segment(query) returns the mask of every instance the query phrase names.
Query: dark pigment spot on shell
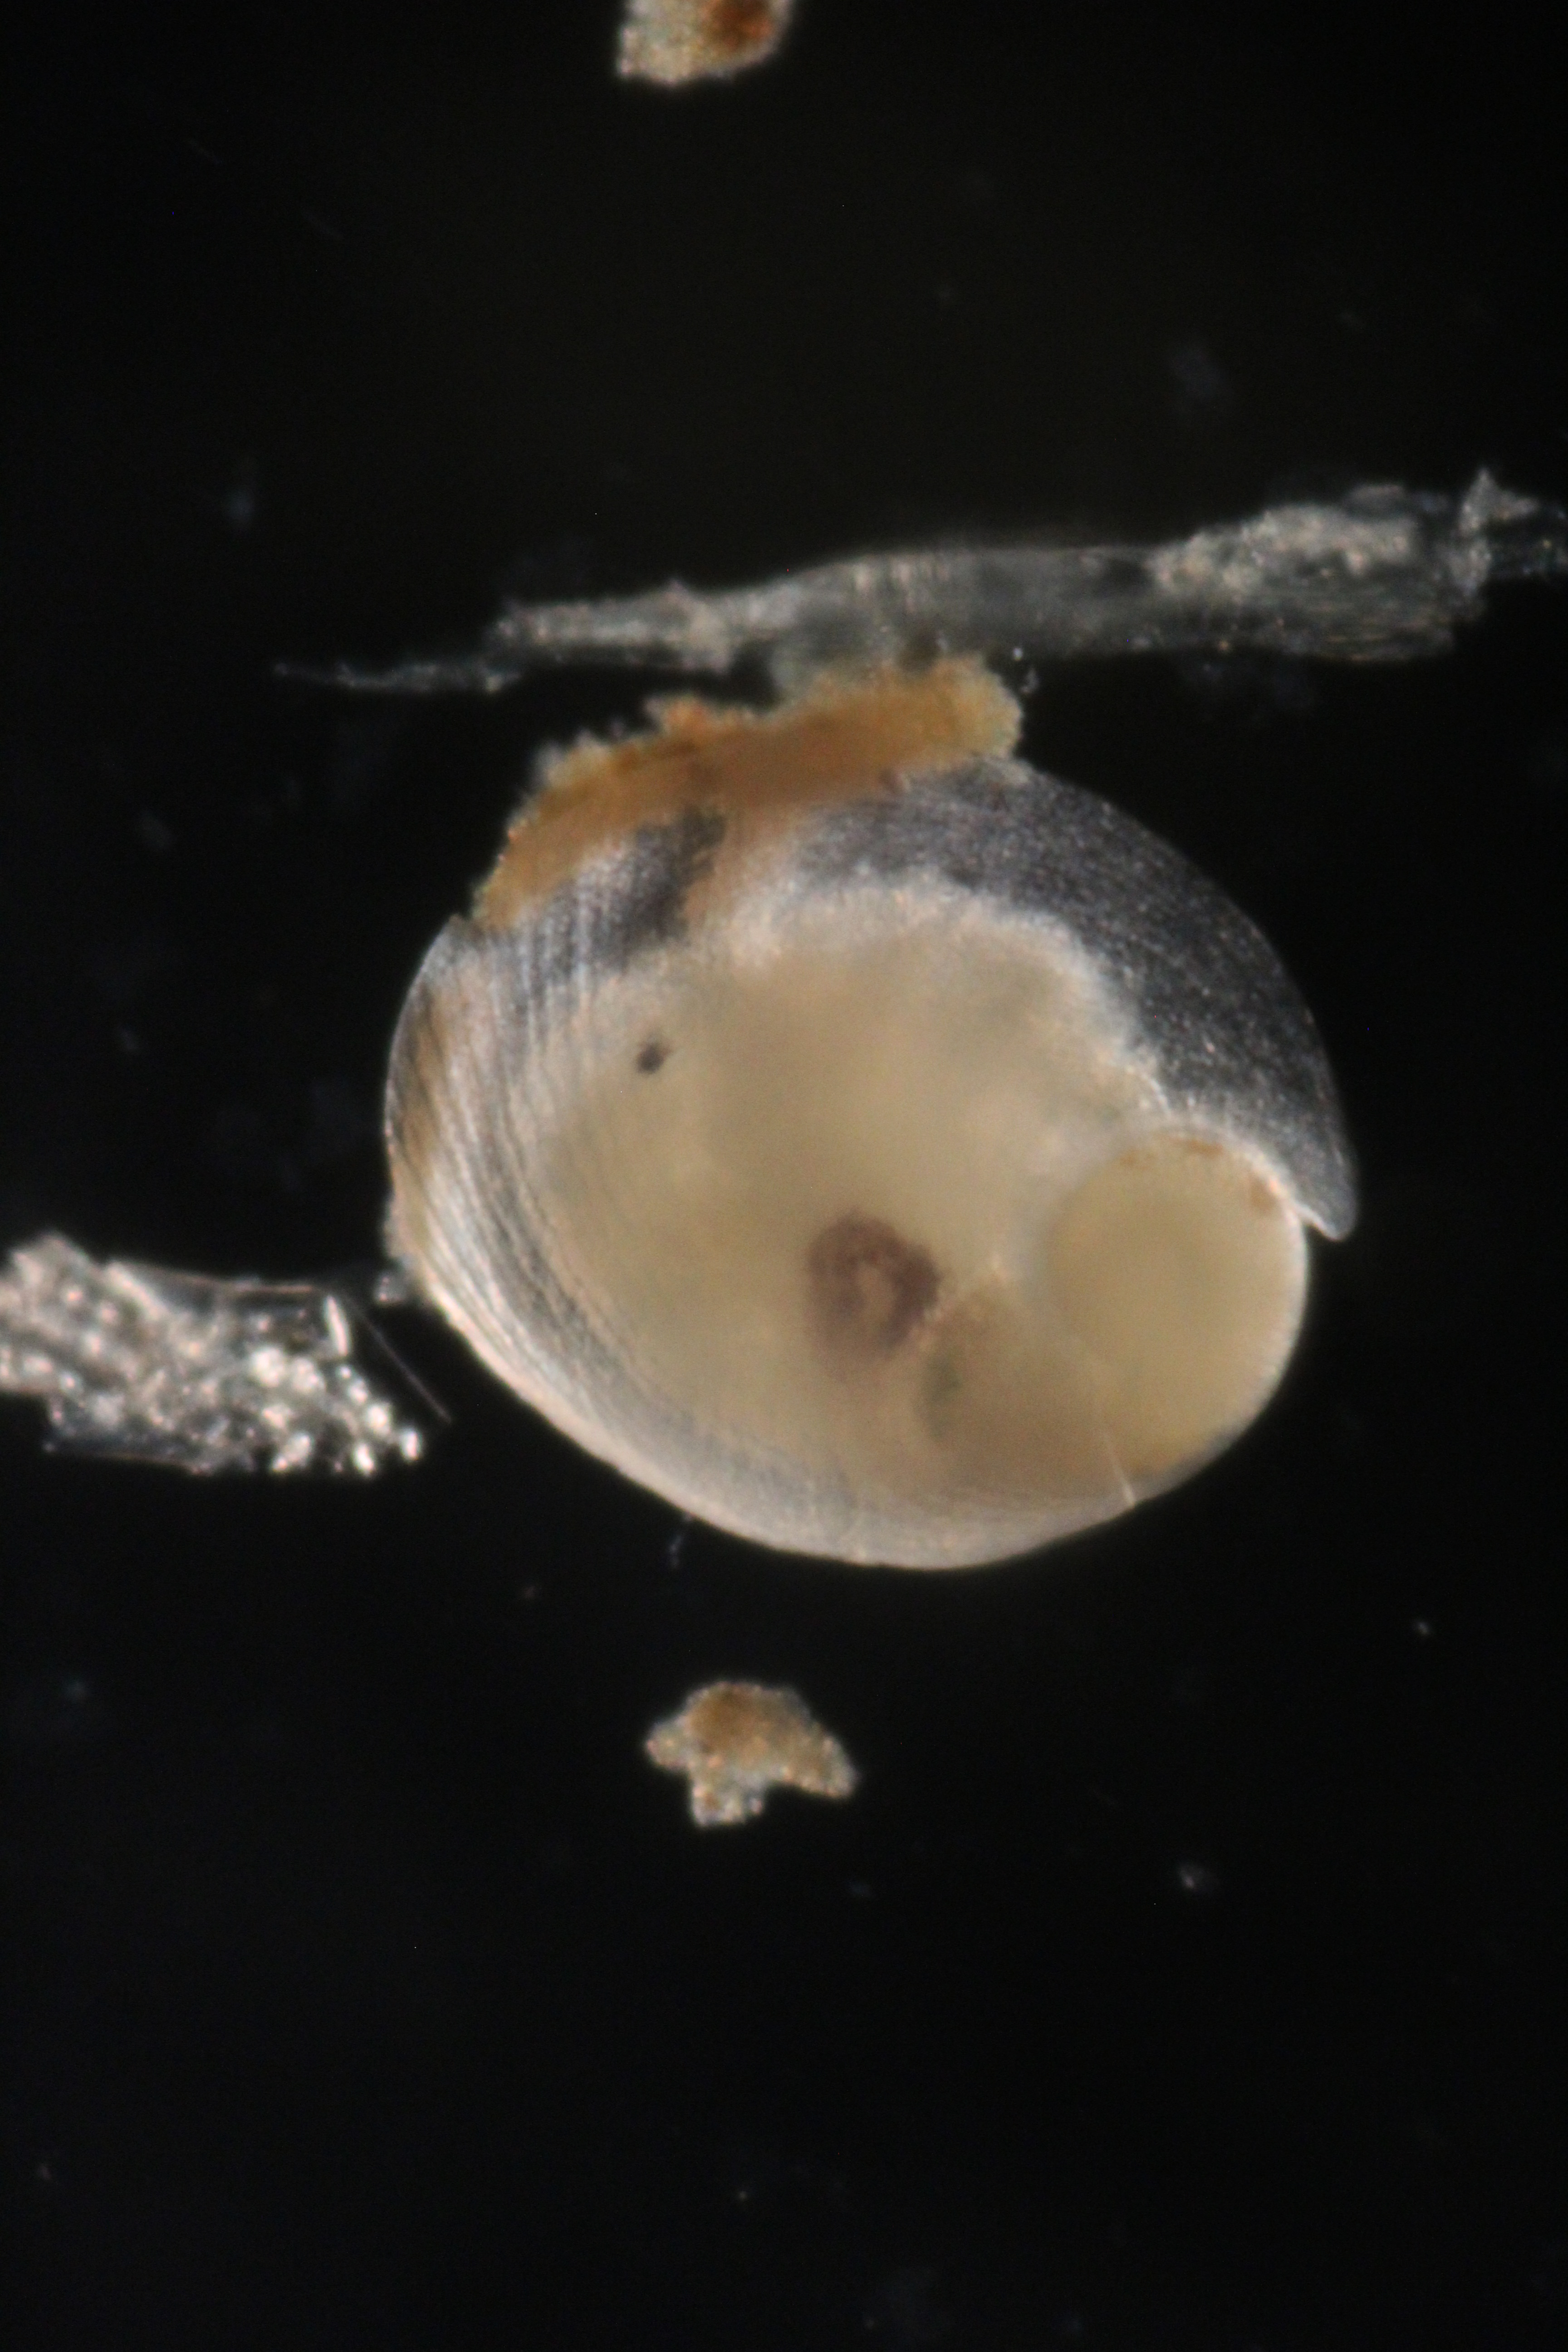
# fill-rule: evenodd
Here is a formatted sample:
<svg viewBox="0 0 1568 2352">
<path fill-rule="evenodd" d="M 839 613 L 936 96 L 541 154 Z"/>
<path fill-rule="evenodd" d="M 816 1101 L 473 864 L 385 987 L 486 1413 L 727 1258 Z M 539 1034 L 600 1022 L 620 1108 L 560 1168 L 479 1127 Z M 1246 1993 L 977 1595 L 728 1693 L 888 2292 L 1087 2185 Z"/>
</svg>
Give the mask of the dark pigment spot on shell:
<svg viewBox="0 0 1568 2352">
<path fill-rule="evenodd" d="M 807 1252 L 806 1266 L 813 1317 L 819 1338 L 830 1353 L 847 1361 L 868 1360 L 892 1355 L 924 1320 L 936 1300 L 942 1282 L 931 1253 L 900 1236 L 888 1223 L 852 1212 L 818 1234 Z"/>
</svg>

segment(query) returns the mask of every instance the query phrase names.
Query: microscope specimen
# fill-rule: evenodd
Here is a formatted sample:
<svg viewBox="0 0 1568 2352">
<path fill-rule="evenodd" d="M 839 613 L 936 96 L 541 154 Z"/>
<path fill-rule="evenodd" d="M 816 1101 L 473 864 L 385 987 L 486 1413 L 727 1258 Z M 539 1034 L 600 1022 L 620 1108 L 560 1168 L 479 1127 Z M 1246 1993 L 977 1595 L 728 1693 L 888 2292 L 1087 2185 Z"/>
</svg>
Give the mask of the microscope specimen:
<svg viewBox="0 0 1568 2352">
<path fill-rule="evenodd" d="M 547 753 L 476 904 L 432 945 L 397 1025 L 387 1097 L 393 1256 L 504 1382 L 587 1449 L 700 1517 L 778 1548 L 914 1568 L 975 1564 L 1029 1549 L 1121 1512 L 1200 1468 L 1262 1410 L 1288 1363 L 1306 1300 L 1309 1231 L 1335 1238 L 1354 1221 L 1354 1177 L 1327 1064 L 1310 1017 L 1267 942 L 1211 884 L 1118 810 L 1017 759 L 1018 707 L 984 656 L 1056 660 L 1202 650 L 1369 664 L 1442 654 L 1498 584 L 1568 571 L 1568 515 L 1479 476 L 1460 499 L 1375 486 L 1156 543 L 942 548 L 825 564 L 750 588 L 507 607 L 470 656 L 291 673 L 363 693 L 498 692 L 540 667 L 604 665 L 765 677 L 773 698 L 760 709 L 680 696 L 654 702 L 647 732 Z M 18 1254 L 0 1291 L 0 1385 L 43 1399 L 58 1444 L 114 1449 L 199 1471 L 247 1465 L 374 1467 L 416 1450 L 396 1410 L 367 1382 L 344 1421 L 349 1328 L 332 1292 L 292 1290 L 290 1314 L 316 1318 L 286 1370 L 255 1286 L 89 1265 L 52 1241 Z M 315 1373 L 338 1418 L 312 1420 Z"/>
</svg>

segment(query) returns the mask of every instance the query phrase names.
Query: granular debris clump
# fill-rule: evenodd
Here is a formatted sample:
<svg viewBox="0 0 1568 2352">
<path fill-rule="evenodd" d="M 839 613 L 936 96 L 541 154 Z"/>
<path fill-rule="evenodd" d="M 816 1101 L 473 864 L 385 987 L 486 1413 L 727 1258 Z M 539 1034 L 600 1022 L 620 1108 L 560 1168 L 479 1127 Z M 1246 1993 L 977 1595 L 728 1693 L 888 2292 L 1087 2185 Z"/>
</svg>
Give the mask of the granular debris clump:
<svg viewBox="0 0 1568 2352">
<path fill-rule="evenodd" d="M 815 1717 L 796 1691 L 751 1683 L 720 1681 L 693 1692 L 679 1713 L 655 1726 L 644 1750 L 657 1766 L 689 1779 L 691 1817 L 700 1826 L 738 1825 L 760 1814 L 773 1788 L 784 1786 L 824 1798 L 843 1799 L 853 1793 L 860 1777 L 843 1747 Z"/>
</svg>

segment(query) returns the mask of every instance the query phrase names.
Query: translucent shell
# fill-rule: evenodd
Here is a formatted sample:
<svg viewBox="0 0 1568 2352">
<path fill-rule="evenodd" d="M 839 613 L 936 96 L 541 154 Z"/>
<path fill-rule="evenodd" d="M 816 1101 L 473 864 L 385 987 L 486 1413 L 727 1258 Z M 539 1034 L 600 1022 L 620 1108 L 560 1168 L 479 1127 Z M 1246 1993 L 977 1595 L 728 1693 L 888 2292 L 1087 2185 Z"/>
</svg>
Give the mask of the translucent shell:
<svg viewBox="0 0 1568 2352">
<path fill-rule="evenodd" d="M 1107 803 L 984 745 L 1009 738 L 1008 700 L 982 672 L 953 663 L 938 685 L 858 687 L 764 719 L 671 705 L 650 741 L 571 753 L 518 826 L 471 919 L 448 924 L 424 962 L 395 1039 L 388 1105 L 394 1243 L 423 1289 L 502 1380 L 581 1444 L 689 1512 L 767 1545 L 857 1561 L 945 1568 L 1006 1558 L 1113 1516 L 1196 1470 L 1256 1416 L 1282 1376 L 1304 1311 L 1307 1224 L 1337 1235 L 1353 1220 L 1353 1186 L 1329 1073 L 1308 1013 L 1258 929 L 1179 856 Z"/>
</svg>

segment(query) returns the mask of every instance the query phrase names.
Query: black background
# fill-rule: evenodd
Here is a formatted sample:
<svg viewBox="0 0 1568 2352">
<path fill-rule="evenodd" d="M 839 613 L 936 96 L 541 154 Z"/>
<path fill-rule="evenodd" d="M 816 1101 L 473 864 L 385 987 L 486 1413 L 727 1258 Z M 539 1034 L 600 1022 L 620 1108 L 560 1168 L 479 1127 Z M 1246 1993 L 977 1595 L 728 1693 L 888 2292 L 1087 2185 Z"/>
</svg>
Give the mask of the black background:
<svg viewBox="0 0 1568 2352">
<path fill-rule="evenodd" d="M 217 1483 L 45 1456 L 27 1408 L 4 1422 L 7 2201 L 20 2227 L 8 2347 L 718 2348 L 1536 2347 L 1557 2340 L 1568 2289 L 1558 2126 L 1561 1175 L 1557 909 L 1568 742 L 1562 594 L 1510 591 L 1450 659 L 1397 673 L 1122 665 L 1044 677 L 1026 748 L 1173 837 L 1258 918 L 1301 980 L 1340 1071 L 1365 1178 L 1362 1227 L 1320 1261 L 1310 1332 L 1279 1403 L 1218 1467 L 1119 1527 L 1012 1567 L 927 1578 L 781 1559 L 680 1522 L 527 1416 L 433 1323 L 387 1325 L 452 1417 L 426 1465 L 365 1488 Z M 737 582 L 864 546 L 1062 524 L 1153 535 L 1366 478 L 1456 490 L 1483 461 L 1514 488 L 1564 493 L 1563 229 L 1549 12 L 1304 11 L 805 0 L 787 53 L 747 82 L 673 98 L 614 83 L 609 0 L 394 10 L 327 4 L 100 14 L 34 7 L 12 78 L 6 750 L 4 772 L 0 1241 L 56 1226 L 91 1247 L 219 1271 L 317 1272 L 374 1256 L 383 1193 L 377 1099 L 391 1024 L 421 950 L 486 866 L 532 745 L 637 709 L 624 682 L 562 677 L 487 705 L 353 706 L 274 682 L 270 664 L 462 644 L 501 596 Z M 699 1834 L 638 1746 L 652 1719 L 719 1673 L 797 1683 L 864 1769 L 851 1805 L 783 1800 L 748 1831 Z"/>
</svg>

